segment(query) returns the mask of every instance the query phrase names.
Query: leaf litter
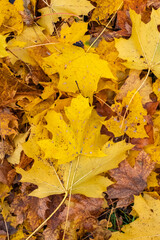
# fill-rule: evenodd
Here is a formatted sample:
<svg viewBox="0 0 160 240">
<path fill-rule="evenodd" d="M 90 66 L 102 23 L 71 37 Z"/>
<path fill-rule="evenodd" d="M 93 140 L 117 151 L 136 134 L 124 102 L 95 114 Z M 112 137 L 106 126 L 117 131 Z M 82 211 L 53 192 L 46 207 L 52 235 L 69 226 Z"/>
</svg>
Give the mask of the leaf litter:
<svg viewBox="0 0 160 240">
<path fill-rule="evenodd" d="M 34 239 L 38 237 L 45 239 L 110 239 L 131 239 L 135 237 L 142 239 L 153 239 L 159 236 L 158 228 L 159 194 L 159 176 L 158 172 L 159 152 L 159 44 L 160 37 L 159 30 L 159 11 L 152 8 L 156 2 L 151 4 L 146 1 L 128 1 L 111 3 L 96 1 L 97 5 L 88 1 L 63 2 L 49 1 L 29 1 L 15 0 L 13 5 L 2 0 L 0 23 L 0 37 L 2 41 L 1 48 L 0 73 L 2 77 L 0 81 L 1 102 L 0 111 L 0 131 L 1 135 L 0 150 L 1 165 L 0 170 L 0 195 L 1 215 L 4 222 L 0 236 L 4 239 Z M 115 214 L 119 232 L 111 234 L 107 228 L 112 225 L 111 217 L 115 207 L 135 219 L 124 226 L 124 218 Z M 102 217 L 111 207 L 109 218 Z M 99 32 L 95 40 L 96 33 L 94 29 Z M 99 42 L 98 47 L 94 44 Z"/>
</svg>

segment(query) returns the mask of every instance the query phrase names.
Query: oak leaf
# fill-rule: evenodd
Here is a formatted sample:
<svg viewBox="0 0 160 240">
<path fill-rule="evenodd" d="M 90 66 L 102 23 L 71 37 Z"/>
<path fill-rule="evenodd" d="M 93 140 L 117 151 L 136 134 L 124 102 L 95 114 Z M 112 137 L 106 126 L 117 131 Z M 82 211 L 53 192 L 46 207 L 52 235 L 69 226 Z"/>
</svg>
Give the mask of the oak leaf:
<svg viewBox="0 0 160 240">
<path fill-rule="evenodd" d="M 143 151 L 141 151 L 137 157 L 136 162 L 133 168 L 132 168 L 126 160 L 123 161 L 119 164 L 119 168 L 113 169 L 109 171 L 110 175 L 117 181 L 117 183 L 108 187 L 107 190 L 108 198 L 111 199 L 118 198 L 119 200 L 117 206 L 120 207 L 130 204 L 133 200 L 133 195 L 139 195 L 147 186 L 147 178 L 153 169 L 155 164 L 155 163 L 151 161 L 149 155 L 147 154 Z"/>
<path fill-rule="evenodd" d="M 111 238 L 109 239 L 112 240 L 121 240 L 136 239 L 143 240 L 145 239 L 150 240 L 154 240 L 159 239 L 159 231 L 160 217 L 159 213 L 160 205 L 160 201 L 159 197 L 155 194 L 151 195 L 147 193 L 145 193 L 143 197 L 141 196 L 135 196 L 134 199 L 134 204 L 133 209 L 136 211 L 139 216 L 140 217 L 133 222 L 127 225 L 123 226 L 121 230 L 124 232 L 117 232 L 113 233 Z"/>
<path fill-rule="evenodd" d="M 159 19 L 160 9 L 156 10 L 152 9 L 151 20 L 150 22 L 146 24 L 141 21 L 141 15 L 137 14 L 132 10 L 130 10 L 130 15 L 132 22 L 132 34 L 129 40 L 122 39 L 116 40 L 116 47 L 119 52 L 119 57 L 127 61 L 124 65 L 131 69 L 138 69 L 136 70 L 149 69 L 149 67 L 158 78 L 160 77 L 159 53 L 160 49 L 159 36 L 159 32 L 157 28 L 160 22 Z M 152 31 L 149 30 L 152 29 Z"/>
</svg>

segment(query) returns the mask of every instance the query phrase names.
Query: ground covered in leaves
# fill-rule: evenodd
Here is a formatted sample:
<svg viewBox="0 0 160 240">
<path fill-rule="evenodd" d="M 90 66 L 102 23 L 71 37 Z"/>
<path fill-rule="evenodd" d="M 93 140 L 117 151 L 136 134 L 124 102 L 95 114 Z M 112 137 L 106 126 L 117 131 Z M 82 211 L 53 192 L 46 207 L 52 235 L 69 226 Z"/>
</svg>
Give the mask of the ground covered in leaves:
<svg viewBox="0 0 160 240">
<path fill-rule="evenodd" d="M 95 0 L 91 1 L 83 0 L 0 0 L 0 240 L 63 240 L 67 239 L 72 240 L 123 240 L 136 239 L 147 240 L 160 239 L 160 96 L 160 4 L 158 0 Z"/>
</svg>

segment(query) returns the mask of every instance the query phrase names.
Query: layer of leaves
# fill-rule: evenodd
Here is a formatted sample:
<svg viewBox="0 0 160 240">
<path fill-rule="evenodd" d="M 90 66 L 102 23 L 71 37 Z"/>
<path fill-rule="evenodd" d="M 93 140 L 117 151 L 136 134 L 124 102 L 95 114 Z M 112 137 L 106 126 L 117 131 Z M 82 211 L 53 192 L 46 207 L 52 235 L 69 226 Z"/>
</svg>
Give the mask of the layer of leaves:
<svg viewBox="0 0 160 240">
<path fill-rule="evenodd" d="M 113 2 L 97 0 L 91 2 L 87 0 L 71 1 L 15 0 L 13 4 L 8 1 L 0 0 L 0 11 L 0 122 L 0 203 L 1 208 L 0 223 L 0 238 L 13 240 L 30 239 L 53 239 L 57 240 L 68 239 L 109 239 L 111 232 L 107 229 L 115 230 L 115 224 L 120 231 L 121 227 L 123 232 L 113 234 L 111 239 L 150 238 L 157 238 L 159 220 L 158 215 L 159 199 L 160 127 L 159 101 L 160 97 L 159 44 L 160 40 L 159 25 L 159 5 L 157 1 L 117 0 Z M 130 216 L 126 226 L 122 227 L 125 223 L 125 216 Z M 42 222 L 42 225 L 32 235 L 32 233 Z M 144 190 L 155 192 L 143 194 Z M 133 204 L 131 213 L 130 203 Z"/>
</svg>

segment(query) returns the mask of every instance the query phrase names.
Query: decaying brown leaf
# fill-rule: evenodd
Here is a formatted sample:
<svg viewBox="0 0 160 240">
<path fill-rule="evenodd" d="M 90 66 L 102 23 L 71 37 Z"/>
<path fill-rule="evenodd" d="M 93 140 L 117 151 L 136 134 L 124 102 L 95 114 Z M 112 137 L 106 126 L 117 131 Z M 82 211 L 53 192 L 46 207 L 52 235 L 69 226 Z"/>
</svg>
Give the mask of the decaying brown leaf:
<svg viewBox="0 0 160 240">
<path fill-rule="evenodd" d="M 145 9 L 147 4 L 147 0 L 124 0 L 124 8 L 128 9 L 130 8 L 132 9 L 139 14 L 140 13 L 144 11 Z"/>
<path fill-rule="evenodd" d="M 12 169 L 11 165 L 7 162 L 7 160 L 2 161 L 4 162 L 0 162 L 0 182 L 4 183 L 5 184 L 9 184 L 9 182 L 8 175 L 9 171 L 13 170 Z"/>
<path fill-rule="evenodd" d="M 110 175 L 118 182 L 108 187 L 107 190 L 108 197 L 109 199 L 113 199 L 118 198 L 118 200 L 117 207 L 121 207 L 129 205 L 133 200 L 134 199 L 133 195 L 138 195 L 144 190 L 147 185 L 147 178 L 153 169 L 155 164 L 155 163 L 151 161 L 149 155 L 143 151 L 141 151 L 137 157 L 136 160 L 134 167 L 132 168 L 127 161 L 127 160 L 122 161 L 119 165 L 119 168 L 113 169 L 109 171 Z"/>
<path fill-rule="evenodd" d="M 29 223 L 31 230 L 32 231 L 36 229 L 42 222 L 45 218 L 45 213 L 48 207 L 47 206 L 47 202 L 50 200 L 47 198 L 40 199 L 35 197 L 29 197 L 24 195 L 26 194 L 18 194 L 14 199 L 14 200 L 11 205 L 11 210 L 12 214 L 16 215 L 16 220 L 14 223 L 15 228 L 17 225 L 21 224 L 25 221 L 27 221 Z M 26 190 L 27 189 L 26 187 L 28 186 L 25 186 Z"/>
<path fill-rule="evenodd" d="M 11 135 L 15 136 L 17 133 L 18 124 L 17 119 L 8 108 L 4 108 L 6 109 L 0 109 L 0 134 L 3 139 L 5 139 L 5 137 Z"/>
<path fill-rule="evenodd" d="M 67 224 L 67 228 L 66 235 L 65 239 L 69 239 L 72 240 L 77 239 L 78 235 L 79 237 L 83 236 L 84 232 L 90 232 L 94 231 L 97 226 L 97 218 L 104 210 L 103 205 L 104 207 L 104 199 L 99 199 L 84 197 L 86 196 L 76 194 L 71 197 L 71 202 L 66 201 L 66 206 L 62 206 L 53 218 L 48 222 L 47 226 L 48 226 L 46 230 L 44 231 L 45 239 L 47 240 L 51 240 L 50 236 L 54 236 L 56 240 L 61 240 L 63 235 L 63 231 L 65 227 L 64 225 L 65 225 L 67 214 L 68 208 L 69 206 L 68 220 L 66 224 Z M 48 211 L 53 211 L 53 206 L 55 209 L 55 206 L 51 203 L 55 201 L 52 201 L 48 204 L 52 204 L 52 208 L 48 208 L 51 209 Z"/>
</svg>

